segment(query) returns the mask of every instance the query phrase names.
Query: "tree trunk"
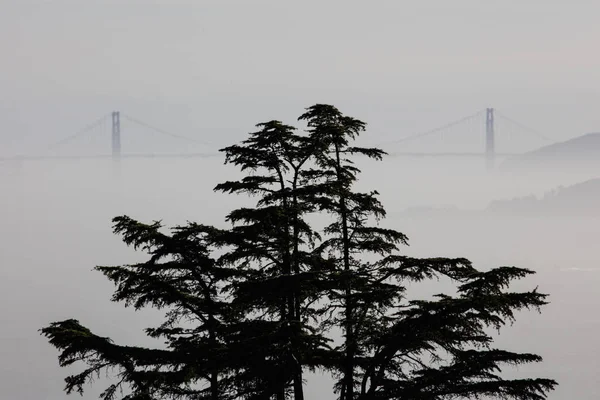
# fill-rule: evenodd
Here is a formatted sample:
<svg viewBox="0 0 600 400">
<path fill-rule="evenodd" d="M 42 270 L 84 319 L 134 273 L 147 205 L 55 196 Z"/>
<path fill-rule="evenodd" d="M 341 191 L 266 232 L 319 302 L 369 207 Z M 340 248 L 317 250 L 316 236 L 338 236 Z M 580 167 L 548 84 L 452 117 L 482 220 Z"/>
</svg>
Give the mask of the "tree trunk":
<svg viewBox="0 0 600 400">
<path fill-rule="evenodd" d="M 217 373 L 212 373 L 210 377 L 211 393 L 211 400 L 219 400 L 218 380 L 218 376 Z"/>
<path fill-rule="evenodd" d="M 293 243 L 292 260 L 292 270 L 295 275 L 300 274 L 300 268 L 298 256 L 299 248 L 298 215 L 297 181 L 298 175 L 298 170 L 295 170 L 294 177 L 292 186 L 293 192 L 292 204 L 293 210 L 292 239 Z M 295 356 L 296 370 L 294 377 L 294 400 L 304 400 L 303 389 L 303 374 L 301 360 L 299 360 L 297 355 Z M 294 313 L 294 319 L 300 328 L 301 314 L 300 308 L 301 295 L 299 290 L 295 290 L 293 297 Z"/>
<path fill-rule="evenodd" d="M 344 394 L 342 400 L 354 400 L 354 352 L 353 317 L 353 306 L 351 297 L 352 293 L 350 281 L 348 282 L 345 289 L 345 327 L 346 333 L 345 338 L 346 350 L 344 366 L 344 370 L 343 385 L 345 389 L 342 393 Z M 344 196 L 340 196 L 339 205 L 342 223 L 343 260 L 344 270 L 348 274 L 350 270 L 349 238 L 347 217 L 346 200 Z M 337 179 L 340 184 L 342 180 L 341 170 L 340 149 L 336 143 L 336 157 Z"/>
<path fill-rule="evenodd" d="M 217 343 L 216 325 L 217 325 L 214 314 L 214 303 L 210 297 L 210 293 L 207 287 L 204 287 L 205 296 L 209 299 L 211 305 L 208 317 L 208 327 L 209 341 L 213 349 L 216 349 Z M 217 363 L 213 359 L 213 364 L 211 367 L 210 377 L 209 380 L 210 382 L 211 400 L 218 400 L 219 396 L 218 377 L 219 371 Z"/>
</svg>

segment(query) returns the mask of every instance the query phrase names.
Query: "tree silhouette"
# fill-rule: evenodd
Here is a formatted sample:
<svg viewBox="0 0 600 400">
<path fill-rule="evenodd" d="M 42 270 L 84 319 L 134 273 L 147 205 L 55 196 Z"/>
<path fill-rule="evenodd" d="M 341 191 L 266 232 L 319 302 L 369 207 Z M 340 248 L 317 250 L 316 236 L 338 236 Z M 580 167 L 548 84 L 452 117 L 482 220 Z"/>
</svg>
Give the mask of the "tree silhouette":
<svg viewBox="0 0 600 400">
<path fill-rule="evenodd" d="M 386 212 L 375 191 L 364 193 L 354 190 L 360 171 L 354 163 L 360 156 L 380 160 L 385 154 L 382 150 L 352 146 L 356 139 L 365 129 L 366 123 L 344 115 L 334 106 L 318 104 L 308 108 L 299 119 L 308 126 L 303 133 L 278 121 L 261 122 L 243 143 L 224 148 L 225 162 L 236 166 L 245 174 L 238 180 L 221 183 L 214 190 L 230 195 L 239 194 L 257 198 L 256 205 L 233 210 L 225 217 L 231 227 L 224 229 L 191 223 L 164 234 L 161 223 L 144 224 L 125 216 L 114 218 L 114 232 L 121 235 L 125 243 L 148 253 L 148 262 L 114 267 L 97 267 L 116 287 L 112 299 L 136 308 L 153 307 L 166 311 L 162 325 L 146 329 L 146 335 L 165 341 L 164 348 L 121 346 L 91 332 L 74 319 L 53 323 L 40 330 L 59 351 L 60 366 L 83 363 L 84 371 L 66 378 L 66 392 L 83 392 L 83 385 L 105 370 L 113 371 L 115 379 L 101 395 L 102 400 L 125 399 L 304 399 L 304 371 L 318 369 L 330 372 L 336 378 L 334 389 L 341 400 L 370 399 L 446 399 L 489 398 L 542 400 L 557 384 L 546 378 L 506 379 L 501 374 L 503 367 L 541 361 L 538 355 L 495 349 L 490 332 L 514 321 L 516 312 L 526 309 L 540 310 L 548 296 L 535 291 L 511 292 L 510 283 L 534 272 L 509 266 L 479 272 L 467 259 L 432 258 L 419 259 L 403 256 L 398 246 L 408 243 L 405 234 L 380 226 Z M 455 293 L 442 293 L 427 299 L 408 298 L 407 287 L 439 277 L 455 282 Z"/>
</svg>

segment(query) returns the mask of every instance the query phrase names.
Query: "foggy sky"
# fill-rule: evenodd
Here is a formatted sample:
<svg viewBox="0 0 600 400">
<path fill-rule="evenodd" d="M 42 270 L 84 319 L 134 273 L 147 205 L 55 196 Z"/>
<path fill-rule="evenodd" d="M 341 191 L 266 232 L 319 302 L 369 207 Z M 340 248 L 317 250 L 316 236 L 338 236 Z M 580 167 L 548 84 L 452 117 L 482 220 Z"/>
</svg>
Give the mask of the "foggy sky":
<svg viewBox="0 0 600 400">
<path fill-rule="evenodd" d="M 391 140 L 435 127 L 490 106 L 559 140 L 600 129 L 600 56 L 597 52 L 599 1 L 507 0 L 500 2 L 469 0 L 422 2 L 378 1 L 312 1 L 294 2 L 262 1 L 142 1 L 126 0 L 48 1 L 0 0 L 0 44 L 3 72 L 0 76 L 0 143 L 2 155 L 27 154 L 42 145 L 69 135 L 112 110 L 125 111 L 158 126 L 189 136 L 212 138 L 220 145 L 238 141 L 255 123 L 272 118 L 294 121 L 304 107 L 319 102 L 333 103 L 343 111 L 367 121 L 377 140 Z"/>
<path fill-rule="evenodd" d="M 0 156 L 36 154 L 115 109 L 172 132 L 211 142 L 217 148 L 244 139 L 255 123 L 276 118 L 292 124 L 304 108 L 318 102 L 337 105 L 342 112 L 368 122 L 369 143 L 388 141 L 431 129 L 491 106 L 558 141 L 600 130 L 600 59 L 598 49 L 600 4 L 599 0 L 309 1 L 53 0 L 0 0 Z M 222 225 L 224 215 L 245 200 L 213 193 L 212 187 L 235 174 L 218 159 L 171 159 L 77 160 L 0 162 L 0 212 L 0 327 L 0 398 L 63 400 L 63 378 L 69 371 L 57 367 L 56 352 L 36 330 L 52 321 L 73 317 L 120 343 L 147 345 L 141 330 L 157 321 L 155 313 L 134 313 L 108 301 L 112 286 L 90 268 L 139 261 L 143 256 L 128 249 L 110 231 L 110 217 L 126 214 L 146 222 L 162 218 L 167 226 L 193 221 Z M 599 217 L 497 217 L 484 214 L 405 214 L 405 208 L 433 206 L 483 210 L 490 201 L 544 193 L 560 185 L 569 186 L 598 176 L 595 168 L 576 175 L 558 168 L 543 173 L 488 174 L 482 160 L 392 158 L 377 167 L 366 162 L 361 189 L 378 189 L 389 213 L 388 225 L 409 235 L 412 245 L 401 253 L 417 257 L 470 257 L 479 269 L 509 264 L 534 269 L 540 273 L 526 284 L 551 295 L 551 303 L 542 315 L 524 314 L 514 329 L 501 336 L 500 346 L 542 354 L 546 362 L 518 373 L 557 378 L 561 385 L 550 400 L 596 399 L 599 388 L 598 301 L 600 221 Z M 130 125 L 122 127 L 123 151 L 141 151 L 146 139 Z M 314 378 L 318 384 L 307 386 L 307 398 L 329 398 L 331 382 L 326 377 Z M 110 131 L 74 144 L 84 146 L 110 153 Z M 96 398 L 102 384 L 86 390 L 85 400 Z M 465 137 L 458 135 L 441 144 L 460 146 Z M 166 144 L 153 135 L 154 146 L 164 151 Z"/>
</svg>

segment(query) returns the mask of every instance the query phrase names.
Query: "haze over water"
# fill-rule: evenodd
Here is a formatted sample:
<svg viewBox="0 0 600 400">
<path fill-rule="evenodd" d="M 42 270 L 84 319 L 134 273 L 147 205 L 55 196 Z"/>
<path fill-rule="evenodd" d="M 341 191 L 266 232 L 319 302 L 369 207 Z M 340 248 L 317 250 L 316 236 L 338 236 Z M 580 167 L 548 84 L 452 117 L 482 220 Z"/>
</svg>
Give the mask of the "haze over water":
<svg viewBox="0 0 600 400">
<path fill-rule="evenodd" d="M 3 356 L 1 380 L 2 393 L 17 399 L 63 399 L 62 380 L 68 371 L 57 368 L 55 351 L 36 330 L 51 321 L 74 317 L 99 334 L 109 336 L 118 342 L 156 345 L 142 334 L 142 329 L 158 321 L 158 315 L 152 312 L 135 313 L 108 301 L 113 287 L 99 274 L 90 270 L 96 265 L 114 265 L 145 260 L 143 254 L 133 252 L 111 234 L 110 220 L 113 216 L 126 214 L 147 222 L 160 219 L 168 226 L 193 221 L 224 226 L 223 217 L 227 211 L 246 202 L 244 198 L 213 193 L 212 188 L 219 182 L 236 176 L 236 171 L 222 164 L 222 158 L 200 159 L 124 159 L 118 166 L 108 160 L 24 162 L 19 168 L 4 163 L 1 175 L 4 190 L 12 195 L 1 197 L 0 206 L 5 212 L 0 234 L 3 250 L 0 254 L 0 298 L 3 333 L 0 349 Z M 402 158 L 389 158 L 380 163 L 361 163 L 364 173 L 359 185 L 362 190 L 377 189 L 390 214 L 383 224 L 398 228 L 410 237 L 410 246 L 402 250 L 407 255 L 467 257 L 482 269 L 503 265 L 513 265 L 534 269 L 538 274 L 517 286 L 524 288 L 539 285 L 540 291 L 550 294 L 550 303 L 540 316 L 534 312 L 521 314 L 514 327 L 506 330 L 498 339 L 498 347 L 538 353 L 544 357 L 544 363 L 515 371 L 556 378 L 561 384 L 550 399 L 595 399 L 600 386 L 596 378 L 600 372 L 596 359 L 600 324 L 595 314 L 600 302 L 596 293 L 600 281 L 599 256 L 594 244 L 600 232 L 599 216 L 572 217 L 496 216 L 481 212 L 461 213 L 405 213 L 406 208 L 420 205 L 436 207 L 456 206 L 463 210 L 482 210 L 492 199 L 512 197 L 551 188 L 563 183 L 561 177 L 536 175 L 540 183 L 533 186 L 527 177 L 484 172 L 482 159 L 447 160 Z M 449 288 L 443 281 L 412 289 L 414 296 L 425 296 Z M 90 389 L 83 398 L 92 399 L 99 392 L 100 384 Z M 329 386 L 328 378 L 318 375 L 312 378 L 320 381 L 324 390 Z M 414 177 L 414 170 L 419 170 L 419 180 Z M 319 393 L 306 393 L 314 399 Z M 381 184 L 381 176 L 389 177 Z"/>
<path fill-rule="evenodd" d="M 222 226 L 225 213 L 248 200 L 212 193 L 214 185 L 238 174 L 222 164 L 222 158 L 124 159 L 116 166 L 110 159 L 6 161 L 2 157 L 48 154 L 92 155 L 110 154 L 110 124 L 105 120 L 96 130 L 58 148 L 50 147 L 114 110 L 165 130 L 195 139 L 196 143 L 171 141 L 122 119 L 123 153 L 174 153 L 211 151 L 242 140 L 256 123 L 276 118 L 292 125 L 304 108 L 316 103 L 333 104 L 346 114 L 367 121 L 369 133 L 363 144 L 385 143 L 439 127 L 490 107 L 551 139 L 545 142 L 509 129 L 498 120 L 497 151 L 522 152 L 600 130 L 600 54 L 598 50 L 600 1 L 506 0 L 497 3 L 472 0 L 421 2 L 338 0 L 301 2 L 196 0 L 0 0 L 0 211 L 0 399 L 33 400 L 63 400 L 63 378 L 71 371 L 58 368 L 55 350 L 36 331 L 50 322 L 74 317 L 98 333 L 123 343 L 152 345 L 141 331 L 160 319 L 154 312 L 134 313 L 108 301 L 114 287 L 91 268 L 99 264 L 115 265 L 144 260 L 111 234 L 111 217 L 126 214 L 143 221 L 162 219 L 167 226 L 193 221 Z M 550 294 L 551 304 L 540 314 L 526 313 L 498 339 L 498 346 L 540 354 L 546 361 L 515 373 L 555 378 L 561 386 L 548 397 L 553 400 L 597 400 L 600 387 L 598 294 L 600 259 L 597 245 L 600 229 L 598 210 L 567 210 L 560 213 L 484 212 L 491 201 L 543 194 L 561 185 L 566 187 L 600 176 L 598 166 L 577 172 L 549 164 L 540 170 L 486 171 L 482 158 L 389 158 L 381 164 L 365 162 L 359 188 L 379 191 L 388 213 L 387 223 L 410 237 L 406 254 L 418 256 L 465 256 L 482 269 L 508 264 L 537 270 L 537 274 L 522 284 Z M 483 151 L 484 123 L 476 122 L 406 151 Z M 314 400 L 331 391 L 328 379 L 318 375 L 306 398 Z M 413 288 L 415 296 L 425 296 L 447 287 L 443 283 Z M 96 399 L 102 384 L 85 393 L 84 399 Z M 383 148 L 392 152 L 405 149 L 391 145 Z"/>
</svg>

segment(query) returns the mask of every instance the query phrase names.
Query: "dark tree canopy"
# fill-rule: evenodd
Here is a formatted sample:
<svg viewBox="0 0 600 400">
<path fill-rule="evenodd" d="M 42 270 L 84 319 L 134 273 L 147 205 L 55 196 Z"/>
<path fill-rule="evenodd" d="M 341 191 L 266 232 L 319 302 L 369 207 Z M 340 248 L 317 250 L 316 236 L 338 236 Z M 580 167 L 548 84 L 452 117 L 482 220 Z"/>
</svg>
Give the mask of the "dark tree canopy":
<svg viewBox="0 0 600 400">
<path fill-rule="evenodd" d="M 353 147 L 354 140 L 365 131 L 366 123 L 345 115 L 332 105 L 316 104 L 298 118 L 307 128 L 301 132 L 279 121 L 262 122 L 242 143 L 224 148 L 225 162 L 237 166 L 243 174 L 238 180 L 221 183 L 214 189 L 227 195 L 248 195 L 256 199 L 255 206 L 234 209 L 225 218 L 230 227 L 220 228 L 192 223 L 165 232 L 160 222 L 146 224 L 125 216 L 114 218 L 114 233 L 121 235 L 125 243 L 149 254 L 146 263 L 95 268 L 116 285 L 112 300 L 137 309 L 152 307 L 165 311 L 162 324 L 145 329 L 145 334 L 167 345 L 155 348 L 117 345 L 108 338 L 93 333 L 74 319 L 53 323 L 40 330 L 59 351 L 60 366 L 84 365 L 80 373 L 67 377 L 65 391 L 83 393 L 83 386 L 107 370 L 114 376 L 100 397 L 105 400 L 215 399 L 304 399 L 305 371 L 329 371 L 335 380 L 332 389 L 341 400 L 394 399 L 488 399 L 543 400 L 556 385 L 555 380 L 543 378 L 508 379 L 501 373 L 506 367 L 542 361 L 540 356 L 495 348 L 491 332 L 513 322 L 519 310 L 540 310 L 548 296 L 537 291 L 511 292 L 510 283 L 533 273 L 526 269 L 505 266 L 481 272 L 464 258 L 413 258 L 402 255 L 399 247 L 408 243 L 405 234 L 379 225 L 386 214 L 376 191 L 362 193 L 353 188 L 361 172 L 354 163 L 360 156 L 380 160 L 386 155 L 381 149 Z M 427 298 L 408 298 L 406 286 L 441 277 L 453 281 L 456 291 Z"/>
</svg>

